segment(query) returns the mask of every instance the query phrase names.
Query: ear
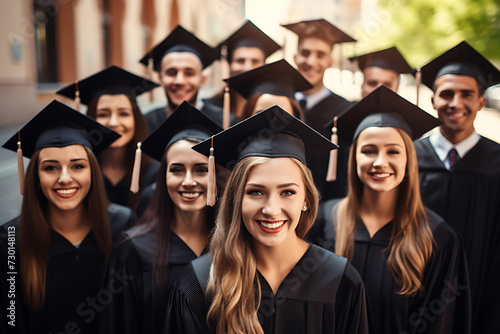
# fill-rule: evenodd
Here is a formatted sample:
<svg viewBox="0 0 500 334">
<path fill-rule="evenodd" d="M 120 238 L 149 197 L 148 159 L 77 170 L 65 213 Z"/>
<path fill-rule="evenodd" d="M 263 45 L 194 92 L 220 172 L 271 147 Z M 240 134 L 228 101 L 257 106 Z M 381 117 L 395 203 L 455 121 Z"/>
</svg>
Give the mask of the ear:
<svg viewBox="0 0 500 334">
<path fill-rule="evenodd" d="M 484 93 L 483 95 L 479 97 L 479 109 L 477 110 L 480 110 L 485 106 L 486 102 L 486 97 Z"/>
<path fill-rule="evenodd" d="M 434 96 L 431 97 L 431 102 L 434 107 Z"/>
<path fill-rule="evenodd" d="M 201 82 L 200 86 L 204 86 L 204 85 L 206 82 L 207 78 L 206 74 L 202 74 L 201 78 Z"/>
<path fill-rule="evenodd" d="M 328 60 L 328 68 L 330 68 L 334 65 L 334 61 L 333 56 L 330 55 L 329 59 Z"/>
<path fill-rule="evenodd" d="M 297 66 L 298 66 L 297 63 L 298 63 L 297 58 L 298 58 L 298 54 L 296 54 L 298 53 L 294 54 L 293 58 L 294 56 L 294 61 Z"/>
</svg>

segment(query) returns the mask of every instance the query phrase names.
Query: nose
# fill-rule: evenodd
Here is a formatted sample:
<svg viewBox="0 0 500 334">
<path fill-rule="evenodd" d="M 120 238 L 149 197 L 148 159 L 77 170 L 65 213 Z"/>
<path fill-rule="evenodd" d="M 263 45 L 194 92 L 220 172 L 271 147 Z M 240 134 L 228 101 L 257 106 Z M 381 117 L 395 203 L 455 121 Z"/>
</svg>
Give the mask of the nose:
<svg viewBox="0 0 500 334">
<path fill-rule="evenodd" d="M 373 163 L 373 166 L 376 167 L 381 167 L 385 166 L 387 162 L 387 158 L 385 154 L 381 153 L 379 153 Z"/>
<path fill-rule="evenodd" d="M 185 175 L 185 177 L 182 183 L 182 186 L 187 187 L 192 187 L 196 185 L 196 182 L 193 177 L 191 172 L 189 171 L 187 171 Z"/>
<path fill-rule="evenodd" d="M 249 60 L 245 60 L 245 61 L 242 68 L 242 72 L 245 72 L 250 70 L 253 69 L 252 62 L 252 61 L 248 59 Z"/>
<path fill-rule="evenodd" d="M 450 102 L 449 106 L 452 108 L 456 108 L 462 105 L 462 100 L 459 94 L 454 94 L 452 100 Z"/>
<path fill-rule="evenodd" d="M 312 53 L 310 54 L 306 57 L 306 64 L 309 64 L 307 65 L 312 66 L 314 64 L 315 60 L 315 57 Z"/>
<path fill-rule="evenodd" d="M 174 81 L 175 84 L 183 84 L 185 80 L 185 78 L 182 72 L 180 70 L 176 75 Z"/>
<path fill-rule="evenodd" d="M 61 170 L 60 176 L 58 180 L 58 183 L 63 185 L 71 183 L 72 179 L 72 178 L 69 171 L 67 167 L 63 167 Z"/>
<path fill-rule="evenodd" d="M 263 208 L 262 209 L 262 213 L 267 216 L 273 217 L 279 215 L 281 212 L 281 208 L 279 204 L 279 200 L 274 196 L 269 196 L 266 201 Z"/>
<path fill-rule="evenodd" d="M 108 127 L 114 127 L 118 126 L 118 122 L 117 113 L 113 112 L 111 112 L 110 118 L 109 120 Z"/>
</svg>

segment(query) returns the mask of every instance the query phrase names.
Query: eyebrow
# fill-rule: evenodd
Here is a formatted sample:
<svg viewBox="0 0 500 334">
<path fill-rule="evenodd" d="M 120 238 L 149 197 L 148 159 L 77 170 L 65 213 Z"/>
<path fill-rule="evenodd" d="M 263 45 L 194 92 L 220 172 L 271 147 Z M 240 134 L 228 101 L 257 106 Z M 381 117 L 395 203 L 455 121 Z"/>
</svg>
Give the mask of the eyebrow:
<svg viewBox="0 0 500 334">
<path fill-rule="evenodd" d="M 292 183 L 288 183 L 282 184 L 277 186 L 277 188 L 286 188 L 292 186 L 300 187 L 299 186 L 297 183 L 290 182 Z M 265 186 L 260 184 L 250 183 L 249 183 L 245 186 L 250 186 L 260 188 L 265 188 Z"/>
<path fill-rule="evenodd" d="M 172 163 L 168 166 L 184 166 L 184 164 L 182 163 Z M 193 165 L 196 167 L 197 166 L 205 166 L 209 164 L 207 163 L 197 163 Z"/>
<path fill-rule="evenodd" d="M 41 162 L 41 164 L 48 163 L 59 163 L 59 161 L 57 160 L 45 160 Z M 87 161 L 87 159 L 83 158 L 77 158 L 75 159 L 71 159 L 70 162 L 74 162 L 82 160 L 85 161 Z"/>
<path fill-rule="evenodd" d="M 389 144 L 385 144 L 384 147 L 393 146 L 398 146 L 402 148 L 405 147 L 401 145 L 396 143 L 391 143 Z M 366 145 L 362 145 L 361 148 L 369 146 L 374 146 L 374 147 L 377 145 L 373 144 L 364 144 Z"/>
</svg>

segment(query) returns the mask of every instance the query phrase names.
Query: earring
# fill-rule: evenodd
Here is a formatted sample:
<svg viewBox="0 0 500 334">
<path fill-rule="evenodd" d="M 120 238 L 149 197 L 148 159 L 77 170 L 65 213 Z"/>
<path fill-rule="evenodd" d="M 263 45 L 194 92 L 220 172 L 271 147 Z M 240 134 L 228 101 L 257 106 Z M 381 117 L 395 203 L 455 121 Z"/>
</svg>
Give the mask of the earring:
<svg viewBox="0 0 500 334">
<path fill-rule="evenodd" d="M 306 211 L 307 210 L 307 206 L 303 206 L 302 211 Z"/>
</svg>

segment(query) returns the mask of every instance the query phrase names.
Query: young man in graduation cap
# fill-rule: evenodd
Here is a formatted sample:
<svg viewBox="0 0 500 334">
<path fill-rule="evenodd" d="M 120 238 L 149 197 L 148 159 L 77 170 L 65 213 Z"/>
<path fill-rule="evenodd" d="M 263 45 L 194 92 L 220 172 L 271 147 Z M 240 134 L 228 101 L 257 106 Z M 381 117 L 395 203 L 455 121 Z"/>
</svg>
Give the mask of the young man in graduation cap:
<svg viewBox="0 0 500 334">
<path fill-rule="evenodd" d="M 310 89 L 298 92 L 294 95 L 304 112 L 305 123 L 328 138 L 331 136 L 331 130 L 323 126 L 351 105 L 351 102 L 327 89 L 323 84 L 324 72 L 333 65 L 333 59 L 331 55 L 334 45 L 337 44 L 357 41 L 326 20 L 318 19 L 283 25 L 286 28 L 297 34 L 299 38 L 297 53 L 295 57 L 295 62 L 300 73 L 314 86 Z M 347 166 L 343 175 L 342 170 L 338 170 L 338 176 L 336 180 L 326 181 L 328 162 L 328 155 L 318 157 L 310 162 L 310 168 L 313 173 L 316 185 L 322 196 L 322 199 L 326 199 L 345 196 L 347 189 L 346 181 L 347 175 Z M 339 164 L 347 164 L 348 149 L 349 143 L 339 143 Z"/>
<path fill-rule="evenodd" d="M 145 115 L 150 133 L 156 129 L 183 101 L 187 101 L 194 105 L 217 123 L 222 125 L 222 108 L 206 103 L 202 100 L 198 99 L 198 92 L 207 79 L 202 72 L 208 66 L 219 56 L 217 50 L 207 45 L 181 26 L 177 26 L 166 38 L 146 54 L 140 61 L 142 63 L 147 66 L 152 63 L 154 70 L 158 72 L 161 86 L 164 88 L 167 99 L 167 105 L 149 112 Z"/>
<path fill-rule="evenodd" d="M 351 62 L 356 61 L 364 77 L 363 83 L 361 87 L 361 98 L 365 97 L 379 86 L 383 85 L 396 92 L 398 91 L 400 75 L 401 74 L 413 73 L 413 70 L 395 46 L 384 50 L 367 53 L 362 55 L 349 58 Z"/>
<path fill-rule="evenodd" d="M 264 65 L 267 58 L 272 54 L 281 48 L 276 42 L 263 32 L 254 24 L 248 19 L 242 26 L 225 40 L 220 43 L 216 48 L 221 52 L 223 48 L 227 48 L 226 53 L 226 57 L 229 69 L 229 76 L 233 76 L 253 69 Z M 230 112 L 240 119 L 243 107 L 245 103 L 245 99 L 241 95 L 230 88 Z M 223 102 L 224 90 L 206 101 L 223 108 Z"/>
<path fill-rule="evenodd" d="M 500 287 L 497 280 L 500 274 L 500 145 L 476 133 L 474 126 L 474 120 L 477 114 L 485 105 L 485 89 L 500 82 L 500 71 L 479 53 L 464 41 L 433 60 L 421 68 L 422 82 L 434 91 L 432 102 L 443 125 L 430 136 L 416 142 L 422 195 L 425 204 L 440 215 L 463 237 L 466 253 L 468 258 L 472 300 L 472 333 L 500 333 Z"/>
</svg>

